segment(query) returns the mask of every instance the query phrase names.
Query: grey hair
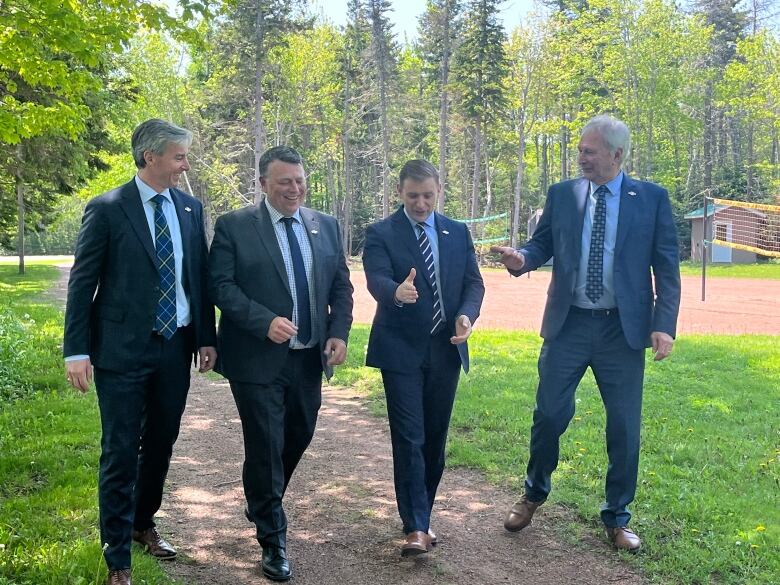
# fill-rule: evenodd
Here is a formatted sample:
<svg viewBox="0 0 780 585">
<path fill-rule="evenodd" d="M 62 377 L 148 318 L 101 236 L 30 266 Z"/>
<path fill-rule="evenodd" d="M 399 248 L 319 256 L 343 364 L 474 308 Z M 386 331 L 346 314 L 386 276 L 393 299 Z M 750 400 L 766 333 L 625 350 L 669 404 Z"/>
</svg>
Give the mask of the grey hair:
<svg viewBox="0 0 780 585">
<path fill-rule="evenodd" d="M 602 114 L 594 117 L 590 119 L 582 130 L 581 136 L 589 132 L 595 132 L 600 135 L 609 149 L 610 153 L 614 153 L 619 148 L 623 149 L 622 160 L 625 161 L 628 157 L 630 151 L 631 143 L 630 131 L 625 123 L 611 116 Z"/>
<path fill-rule="evenodd" d="M 290 146 L 283 145 L 270 148 L 262 154 L 258 162 L 258 172 L 260 177 L 265 177 L 267 173 L 269 165 L 276 160 L 290 164 L 303 165 L 303 159 L 299 152 Z"/>
<path fill-rule="evenodd" d="M 133 157 L 137 168 L 143 168 L 147 165 L 143 154 L 148 151 L 158 154 L 164 153 L 169 143 L 174 143 L 189 147 L 192 142 L 193 136 L 192 132 L 160 119 L 150 119 L 137 126 L 133 132 L 131 142 Z"/>
</svg>

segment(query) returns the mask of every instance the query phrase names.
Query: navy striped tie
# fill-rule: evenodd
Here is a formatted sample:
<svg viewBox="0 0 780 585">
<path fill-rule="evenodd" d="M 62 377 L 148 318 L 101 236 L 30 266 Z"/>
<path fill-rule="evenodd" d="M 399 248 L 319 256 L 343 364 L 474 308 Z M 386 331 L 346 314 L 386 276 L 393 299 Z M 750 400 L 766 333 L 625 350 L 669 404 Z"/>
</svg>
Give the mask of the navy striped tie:
<svg viewBox="0 0 780 585">
<path fill-rule="evenodd" d="M 609 191 L 606 186 L 602 185 L 595 191 L 596 203 L 592 225 L 590 248 L 588 262 L 585 295 L 595 304 L 603 294 L 603 264 L 604 242 L 606 226 L 606 195 Z"/>
<path fill-rule="evenodd" d="M 438 332 L 443 324 L 440 296 L 436 279 L 434 258 L 432 249 L 424 228 L 424 223 L 418 221 L 419 234 L 417 239 L 431 284 L 433 292 L 433 300 L 434 298 L 431 336 Z"/>
<path fill-rule="evenodd" d="M 154 219 L 155 227 L 155 245 L 158 262 L 158 268 L 160 280 L 160 296 L 157 307 L 155 330 L 166 339 L 170 339 L 177 330 L 175 263 L 172 240 L 169 227 L 163 211 L 164 195 L 158 194 L 151 199 L 155 205 Z"/>
</svg>

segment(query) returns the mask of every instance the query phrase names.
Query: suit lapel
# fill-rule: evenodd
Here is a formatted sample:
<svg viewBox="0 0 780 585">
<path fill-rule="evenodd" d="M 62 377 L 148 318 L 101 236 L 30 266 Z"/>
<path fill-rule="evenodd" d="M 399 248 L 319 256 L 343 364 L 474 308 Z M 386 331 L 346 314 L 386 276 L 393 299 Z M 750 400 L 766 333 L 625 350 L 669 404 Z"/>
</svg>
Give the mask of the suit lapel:
<svg viewBox="0 0 780 585">
<path fill-rule="evenodd" d="M 255 227 L 261 241 L 265 247 L 288 294 L 292 297 L 283 258 L 271 219 L 263 201 L 256 205 L 255 218 Z"/>
<path fill-rule="evenodd" d="M 570 232 L 572 250 L 574 251 L 573 258 L 578 261 L 582 252 L 582 234 L 589 193 L 590 182 L 584 178 L 575 183 L 573 189 L 576 206 L 576 213 L 573 218 L 574 224 Z"/>
<path fill-rule="evenodd" d="M 447 288 L 450 269 L 450 261 L 454 258 L 453 249 L 452 234 L 450 228 L 449 221 L 443 216 L 435 212 L 435 223 L 438 240 L 439 262 L 439 278 L 440 276 L 439 290 L 442 298 L 445 290 L 450 290 Z"/>
<path fill-rule="evenodd" d="M 322 235 L 320 233 L 319 224 L 319 220 L 315 214 L 308 209 L 304 208 L 299 208 L 300 215 L 307 234 L 312 252 L 312 277 L 315 284 L 315 295 L 328 294 L 323 290 L 325 286 L 317 286 L 320 284 L 319 273 L 320 267 L 323 266 L 322 257 L 324 252 L 323 247 Z"/>
<path fill-rule="evenodd" d="M 621 250 L 631 229 L 635 213 L 640 202 L 640 195 L 635 182 L 624 173 L 624 177 L 622 182 L 615 248 L 615 257 L 617 257 Z"/>
<path fill-rule="evenodd" d="M 156 268 L 158 264 L 158 259 L 143 206 L 137 186 L 134 178 L 122 187 L 122 195 L 120 205 L 127 216 L 130 224 L 141 242 L 149 257 Z"/>
</svg>

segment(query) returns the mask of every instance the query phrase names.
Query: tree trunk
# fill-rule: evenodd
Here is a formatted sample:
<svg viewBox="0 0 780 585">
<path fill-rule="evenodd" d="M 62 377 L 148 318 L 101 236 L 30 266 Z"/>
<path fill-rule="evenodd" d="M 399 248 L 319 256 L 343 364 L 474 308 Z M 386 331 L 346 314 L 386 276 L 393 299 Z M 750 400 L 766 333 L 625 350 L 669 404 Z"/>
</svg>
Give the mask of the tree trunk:
<svg viewBox="0 0 780 585">
<path fill-rule="evenodd" d="M 440 68 L 440 81 L 441 87 L 439 133 L 439 176 L 441 187 L 441 192 L 437 204 L 437 210 L 443 214 L 445 207 L 447 176 L 447 165 L 448 113 L 449 98 L 448 91 L 448 84 L 450 60 L 450 25 L 452 9 L 452 1 L 446 1 L 442 24 L 443 28 L 442 35 L 444 45 L 442 49 L 442 56 Z"/>
<path fill-rule="evenodd" d="M 713 90 L 712 83 L 708 82 L 705 88 L 704 103 L 704 122 L 703 147 L 703 188 L 710 188 L 712 185 L 712 180 L 713 160 L 712 156 L 713 130 L 713 123 L 712 98 Z"/>
<path fill-rule="evenodd" d="M 521 116 L 521 120 L 518 130 L 518 148 L 517 155 L 518 157 L 514 192 L 510 239 L 510 246 L 514 248 L 517 243 L 517 235 L 519 227 L 522 191 L 524 174 L 525 134 L 524 124 Z"/>
<path fill-rule="evenodd" d="M 256 6 L 257 10 L 255 24 L 255 85 L 254 89 L 255 105 L 254 136 L 254 182 L 252 189 L 255 203 L 259 202 L 261 198 L 259 167 L 259 160 L 265 149 L 267 138 L 262 114 L 264 99 L 262 88 L 262 82 L 265 56 L 264 45 L 265 26 L 264 15 L 261 4 L 257 2 Z"/>
<path fill-rule="evenodd" d="M 481 149 L 482 145 L 481 128 L 481 122 L 478 117 L 475 121 L 474 150 L 474 160 L 473 178 L 470 208 L 470 218 L 473 219 L 477 217 L 479 205 L 479 198 L 481 182 Z M 472 236 L 475 236 L 474 223 L 471 224 L 472 232 Z"/>
<path fill-rule="evenodd" d="M 23 167 L 23 155 L 21 145 L 17 149 L 17 166 L 15 170 L 15 182 L 17 199 L 18 221 L 17 246 L 17 252 L 19 260 L 18 271 L 20 275 L 25 274 L 25 213 L 24 190 L 24 183 L 21 170 Z"/>
<path fill-rule="evenodd" d="M 560 138 L 560 151 L 561 173 L 561 181 L 565 181 L 569 178 L 568 167 L 568 146 L 569 138 L 567 125 L 563 124 L 561 127 Z M 565 113 L 563 116 L 563 121 L 566 122 L 568 117 Z"/>
</svg>

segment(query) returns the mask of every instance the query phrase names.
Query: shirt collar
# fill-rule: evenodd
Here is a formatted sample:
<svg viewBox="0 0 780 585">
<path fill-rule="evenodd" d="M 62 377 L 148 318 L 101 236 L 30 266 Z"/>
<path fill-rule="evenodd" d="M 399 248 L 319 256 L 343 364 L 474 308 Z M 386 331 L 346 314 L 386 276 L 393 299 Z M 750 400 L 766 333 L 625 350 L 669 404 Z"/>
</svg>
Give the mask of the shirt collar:
<svg viewBox="0 0 780 585">
<path fill-rule="evenodd" d="M 267 198 L 263 199 L 267 209 L 271 220 L 274 225 L 282 220 L 281 219 L 285 217 L 282 213 L 275 209 L 270 203 Z M 297 222 L 303 224 L 302 220 L 299 207 L 292 216 Z"/>
<path fill-rule="evenodd" d="M 420 222 L 431 228 L 435 230 L 435 213 L 432 211 L 425 221 L 419 222 L 411 218 L 406 211 L 405 207 L 402 207 L 403 211 L 405 215 L 410 222 L 413 227 L 417 226 Z"/>
<path fill-rule="evenodd" d="M 142 180 L 137 174 L 134 179 L 140 195 L 143 204 L 149 202 L 158 192 L 156 191 Z M 159 193 L 165 197 L 172 204 L 172 199 L 168 188 Z"/>
<path fill-rule="evenodd" d="M 611 180 L 604 184 L 612 195 L 620 194 L 623 178 L 624 174 L 622 170 Z M 595 183 L 590 180 L 590 194 L 592 195 L 600 187 Z"/>
</svg>

